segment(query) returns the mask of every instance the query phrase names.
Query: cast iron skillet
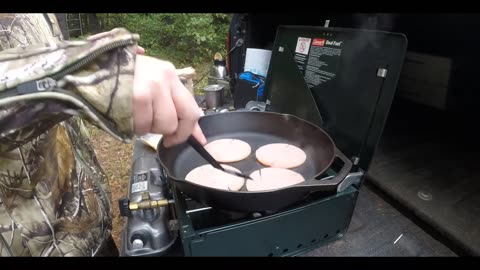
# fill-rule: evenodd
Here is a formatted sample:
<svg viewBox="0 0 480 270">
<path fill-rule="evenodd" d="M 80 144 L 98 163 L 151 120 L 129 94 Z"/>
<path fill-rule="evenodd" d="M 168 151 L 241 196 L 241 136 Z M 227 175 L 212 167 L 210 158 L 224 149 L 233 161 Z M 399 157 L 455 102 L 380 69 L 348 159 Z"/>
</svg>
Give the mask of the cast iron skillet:
<svg viewBox="0 0 480 270">
<path fill-rule="evenodd" d="M 256 212 L 281 209 L 300 201 L 313 192 L 335 193 L 338 185 L 342 182 L 349 172 L 352 166 L 351 162 L 336 147 L 329 135 L 319 127 L 294 116 L 271 112 L 237 111 L 209 115 L 202 117 L 199 123 L 208 141 L 227 138 L 244 140 L 252 146 L 252 153 L 246 160 L 228 164 L 248 175 L 254 171 L 265 167 L 256 161 L 255 152 L 261 146 L 272 143 L 286 143 L 295 145 L 305 151 L 307 158 L 306 162 L 293 170 L 301 174 L 307 181 L 285 188 L 261 192 L 237 191 L 225 191 L 194 184 L 183 179 L 193 169 L 206 163 L 196 151 L 186 143 L 169 148 L 164 148 L 162 139 L 157 147 L 161 165 L 165 170 L 168 178 L 179 190 L 195 200 L 209 206 L 220 209 L 241 212 Z M 319 180 L 324 172 L 330 168 L 335 158 L 339 158 L 344 164 L 335 176 Z"/>
</svg>

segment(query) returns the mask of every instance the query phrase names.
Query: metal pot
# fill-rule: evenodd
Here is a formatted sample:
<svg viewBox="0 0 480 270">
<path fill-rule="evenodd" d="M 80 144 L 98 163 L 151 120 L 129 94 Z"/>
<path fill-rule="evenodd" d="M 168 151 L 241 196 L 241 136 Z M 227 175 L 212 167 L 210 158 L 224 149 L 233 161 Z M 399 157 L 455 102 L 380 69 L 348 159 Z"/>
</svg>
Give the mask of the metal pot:
<svg viewBox="0 0 480 270">
<path fill-rule="evenodd" d="M 226 64 L 225 60 L 215 60 L 210 72 L 208 84 L 215 84 L 219 81 L 217 80 L 222 80 L 226 79 L 227 74 L 227 70 L 225 64 Z"/>
<path fill-rule="evenodd" d="M 209 85 L 204 88 L 206 103 L 207 110 L 208 109 L 214 109 L 223 106 L 224 100 L 224 87 L 220 85 L 216 84 L 212 85 Z"/>
</svg>

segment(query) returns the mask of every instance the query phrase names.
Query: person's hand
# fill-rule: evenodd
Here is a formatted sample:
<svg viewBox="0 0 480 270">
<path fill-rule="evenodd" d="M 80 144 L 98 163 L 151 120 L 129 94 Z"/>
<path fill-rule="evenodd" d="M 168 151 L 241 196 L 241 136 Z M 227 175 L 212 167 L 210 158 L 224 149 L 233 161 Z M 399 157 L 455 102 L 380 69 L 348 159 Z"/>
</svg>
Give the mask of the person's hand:
<svg viewBox="0 0 480 270">
<path fill-rule="evenodd" d="M 184 142 L 191 135 L 195 136 L 200 143 L 206 144 L 206 139 L 198 124 L 198 120 L 202 112 L 196 103 L 193 97 L 181 82 L 177 75 L 175 67 L 171 63 L 150 57 L 144 56 L 145 52 L 144 48 L 137 46 L 137 56 L 134 79 L 133 92 L 133 107 L 134 131 L 138 136 L 147 133 L 163 134 L 164 144 L 167 147 Z M 96 34 L 89 37 L 88 40 L 100 39 L 111 34 L 111 31 Z"/>
<path fill-rule="evenodd" d="M 164 142 L 164 146 L 167 147 L 186 141 L 190 135 L 194 135 L 200 143 L 205 144 L 207 141 L 203 133 L 198 124 L 201 111 L 193 97 L 181 82 L 176 73 L 176 70 L 172 63 L 146 56 L 141 53 L 137 55 L 134 78 L 133 101 L 134 129 L 136 134 L 142 135 L 146 133 L 163 134 Z"/>
<path fill-rule="evenodd" d="M 139 54 L 144 55 L 145 53 L 145 49 L 143 47 L 139 46 L 137 46 L 137 54 Z"/>
</svg>

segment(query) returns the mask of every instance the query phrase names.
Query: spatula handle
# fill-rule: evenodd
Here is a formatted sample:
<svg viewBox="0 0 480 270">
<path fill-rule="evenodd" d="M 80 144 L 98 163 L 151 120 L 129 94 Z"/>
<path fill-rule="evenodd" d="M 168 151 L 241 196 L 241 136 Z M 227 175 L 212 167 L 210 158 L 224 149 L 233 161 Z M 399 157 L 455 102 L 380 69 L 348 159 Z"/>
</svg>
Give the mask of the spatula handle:
<svg viewBox="0 0 480 270">
<path fill-rule="evenodd" d="M 224 169 L 208 152 L 198 141 L 193 135 L 188 138 L 188 142 L 207 162 L 214 167 L 223 171 L 224 171 Z"/>
</svg>

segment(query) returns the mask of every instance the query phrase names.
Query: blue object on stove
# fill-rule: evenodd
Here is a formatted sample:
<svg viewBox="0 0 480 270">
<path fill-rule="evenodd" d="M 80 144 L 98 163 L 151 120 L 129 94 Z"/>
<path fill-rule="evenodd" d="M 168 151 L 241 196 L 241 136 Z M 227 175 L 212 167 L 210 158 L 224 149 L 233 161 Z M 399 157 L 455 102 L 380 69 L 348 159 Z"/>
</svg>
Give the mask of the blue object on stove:
<svg viewBox="0 0 480 270">
<path fill-rule="evenodd" d="M 265 77 L 249 72 L 244 72 L 239 75 L 239 78 L 246 81 L 260 85 L 259 86 L 257 92 L 257 99 L 261 99 L 263 95 L 265 82 Z"/>
</svg>

